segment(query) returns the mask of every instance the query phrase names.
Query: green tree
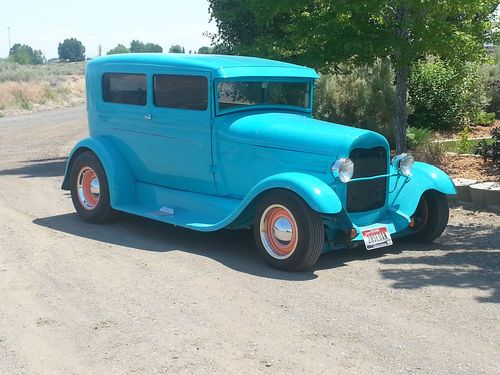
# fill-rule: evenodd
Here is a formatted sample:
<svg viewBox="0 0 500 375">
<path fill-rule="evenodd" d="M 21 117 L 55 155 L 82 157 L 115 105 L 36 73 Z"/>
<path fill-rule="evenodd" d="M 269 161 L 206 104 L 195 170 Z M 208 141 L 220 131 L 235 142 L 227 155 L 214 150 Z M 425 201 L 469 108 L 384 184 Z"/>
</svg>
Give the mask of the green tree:
<svg viewBox="0 0 500 375">
<path fill-rule="evenodd" d="M 199 48 L 197 53 L 200 54 L 212 54 L 214 53 L 214 49 L 210 47 L 204 46 Z"/>
<path fill-rule="evenodd" d="M 144 43 L 138 40 L 133 40 L 130 44 L 130 52 L 135 53 L 159 53 L 163 52 L 163 48 L 159 45 L 154 43 Z"/>
<path fill-rule="evenodd" d="M 109 55 L 119 54 L 130 53 L 130 51 L 127 47 L 122 44 L 118 44 L 118 45 L 107 52 L 106 54 Z"/>
<path fill-rule="evenodd" d="M 428 55 L 434 55 L 451 62 L 478 61 L 485 58 L 483 43 L 494 39 L 494 12 L 498 4 L 498 0 L 483 0 L 479 1 L 463 0 L 359 0 L 355 1 L 341 0 L 276 0 L 272 2 L 265 0 L 249 0 L 242 2 L 235 0 L 209 0 L 211 17 L 216 21 L 219 33 L 213 36 L 213 42 L 226 48 L 233 53 L 258 55 L 311 65 L 322 71 L 328 71 L 342 63 L 350 63 L 361 66 L 373 63 L 376 59 L 389 57 L 395 69 L 396 93 L 396 147 L 398 152 L 406 151 L 407 87 L 411 66 L 417 61 Z"/>
<path fill-rule="evenodd" d="M 46 61 L 44 56 L 41 50 L 33 50 L 30 46 L 18 43 L 13 45 L 9 52 L 9 60 L 24 65 L 31 64 L 35 65 L 42 64 Z"/>
<path fill-rule="evenodd" d="M 172 45 L 169 49 L 169 53 L 185 53 L 185 51 L 184 47 L 181 46 L 177 44 L 178 45 Z"/>
<path fill-rule="evenodd" d="M 59 44 L 58 49 L 59 58 L 62 59 L 68 60 L 72 62 L 79 61 L 85 61 L 85 48 L 81 42 L 75 38 L 64 39 L 66 40 Z"/>
</svg>

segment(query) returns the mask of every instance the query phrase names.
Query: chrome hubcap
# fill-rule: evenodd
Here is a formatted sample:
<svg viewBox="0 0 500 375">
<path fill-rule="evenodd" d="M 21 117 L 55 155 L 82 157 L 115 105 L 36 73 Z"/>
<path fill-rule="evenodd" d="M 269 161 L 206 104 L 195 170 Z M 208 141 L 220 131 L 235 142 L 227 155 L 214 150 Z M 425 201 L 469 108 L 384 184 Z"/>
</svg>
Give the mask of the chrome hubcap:
<svg viewBox="0 0 500 375">
<path fill-rule="evenodd" d="M 97 177 L 96 177 L 92 179 L 90 183 L 90 189 L 91 193 L 95 196 L 99 196 L 100 192 L 100 186 L 99 181 Z"/>
<path fill-rule="evenodd" d="M 283 217 L 279 217 L 275 222 L 273 228 L 273 235 L 278 241 L 284 245 L 288 245 L 292 239 L 292 224 L 287 218 Z"/>
</svg>

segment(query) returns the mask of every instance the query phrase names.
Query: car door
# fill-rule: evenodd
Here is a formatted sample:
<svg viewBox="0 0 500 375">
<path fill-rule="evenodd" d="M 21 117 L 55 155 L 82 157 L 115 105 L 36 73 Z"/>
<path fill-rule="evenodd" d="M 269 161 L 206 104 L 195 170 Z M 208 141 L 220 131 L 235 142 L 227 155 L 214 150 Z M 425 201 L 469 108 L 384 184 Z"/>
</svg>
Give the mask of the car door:
<svg viewBox="0 0 500 375">
<path fill-rule="evenodd" d="M 152 93 L 147 116 L 152 139 L 150 143 L 154 151 L 147 159 L 154 183 L 183 190 L 212 194 L 216 193 L 212 164 L 211 123 L 211 109 L 209 103 L 209 76 L 195 72 L 183 71 L 173 71 L 160 69 L 151 74 L 151 89 Z"/>
</svg>

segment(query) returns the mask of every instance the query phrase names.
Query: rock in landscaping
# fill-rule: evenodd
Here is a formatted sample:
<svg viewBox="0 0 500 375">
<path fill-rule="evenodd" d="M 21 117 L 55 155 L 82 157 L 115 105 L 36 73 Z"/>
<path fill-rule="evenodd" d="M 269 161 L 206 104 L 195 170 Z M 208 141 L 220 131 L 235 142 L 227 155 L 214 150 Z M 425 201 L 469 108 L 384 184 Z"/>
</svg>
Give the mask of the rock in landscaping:
<svg viewBox="0 0 500 375">
<path fill-rule="evenodd" d="M 479 203 L 491 205 L 492 204 L 496 204 L 500 203 L 500 183 L 496 182 L 483 182 L 485 183 L 474 184 L 470 186 L 470 195 L 472 200 Z"/>
<path fill-rule="evenodd" d="M 453 179 L 453 182 L 456 188 L 457 192 L 453 199 L 463 201 L 471 201 L 470 190 L 470 186 L 478 183 L 478 181 L 476 180 L 464 178 L 456 178 L 458 179 Z"/>
</svg>

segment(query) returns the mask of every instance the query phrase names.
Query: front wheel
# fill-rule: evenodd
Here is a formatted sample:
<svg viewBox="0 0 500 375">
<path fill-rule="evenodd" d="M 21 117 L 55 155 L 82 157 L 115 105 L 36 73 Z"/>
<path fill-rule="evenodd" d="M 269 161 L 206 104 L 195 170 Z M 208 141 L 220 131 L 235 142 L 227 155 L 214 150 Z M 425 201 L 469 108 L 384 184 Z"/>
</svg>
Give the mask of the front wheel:
<svg viewBox="0 0 500 375">
<path fill-rule="evenodd" d="M 411 242 L 424 243 L 428 243 L 439 237 L 444 231 L 448 223 L 449 215 L 449 208 L 446 195 L 443 194 L 436 191 L 431 190 L 424 193 L 421 197 L 416 210 L 412 217 L 414 221 L 413 233 L 406 237 L 405 239 Z"/>
<path fill-rule="evenodd" d="M 315 264 L 322 251 L 324 242 L 324 227 L 319 214 L 311 209 L 301 198 L 291 191 L 283 190 L 276 190 L 266 195 L 260 200 L 255 214 L 253 227 L 255 240 L 259 250 L 269 264 L 276 268 L 286 270 L 300 270 L 308 268 Z"/>
</svg>

